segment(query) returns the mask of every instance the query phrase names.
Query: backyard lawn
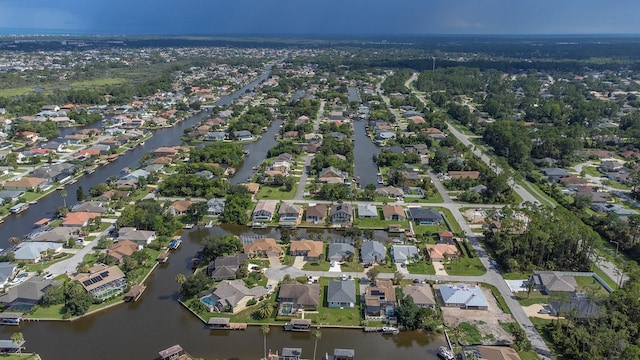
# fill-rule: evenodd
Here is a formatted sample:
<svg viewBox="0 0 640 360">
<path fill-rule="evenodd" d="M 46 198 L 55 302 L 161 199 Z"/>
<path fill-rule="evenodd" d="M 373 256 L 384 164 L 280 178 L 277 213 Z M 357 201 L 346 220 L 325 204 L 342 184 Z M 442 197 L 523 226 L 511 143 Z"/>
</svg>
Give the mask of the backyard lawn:
<svg viewBox="0 0 640 360">
<path fill-rule="evenodd" d="M 408 270 L 410 274 L 418 274 L 435 275 L 435 270 L 433 265 L 424 261 L 417 261 L 419 262 L 412 263 L 407 265 L 407 270 Z"/>
<path fill-rule="evenodd" d="M 320 285 L 322 302 L 322 306 L 318 308 L 318 314 L 305 314 L 305 318 L 311 319 L 314 324 L 328 324 L 335 325 L 358 326 L 360 325 L 360 302 L 359 279 L 355 279 L 356 295 L 356 306 L 352 309 L 329 308 L 327 300 L 327 291 L 330 278 L 320 278 Z"/>
<path fill-rule="evenodd" d="M 445 264 L 445 269 L 449 275 L 464 276 L 478 276 L 487 272 L 485 268 L 477 257 L 471 258 L 466 257 L 452 260 L 447 264 Z"/>
<path fill-rule="evenodd" d="M 289 200 L 294 198 L 297 188 L 298 183 L 296 182 L 290 191 L 286 191 L 283 186 L 275 187 L 276 186 L 261 185 L 259 190 L 255 197 L 256 199 L 260 199 L 281 200 Z"/>
</svg>

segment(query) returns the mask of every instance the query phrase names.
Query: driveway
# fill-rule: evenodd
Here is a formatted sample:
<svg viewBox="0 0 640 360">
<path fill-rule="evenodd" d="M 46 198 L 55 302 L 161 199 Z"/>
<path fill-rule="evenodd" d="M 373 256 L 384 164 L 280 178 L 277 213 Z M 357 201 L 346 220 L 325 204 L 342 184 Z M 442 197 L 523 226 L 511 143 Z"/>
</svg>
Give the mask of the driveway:
<svg viewBox="0 0 640 360">
<path fill-rule="evenodd" d="M 402 267 L 400 263 L 396 263 L 396 268 L 398 272 L 404 275 L 409 275 L 409 272 L 407 268 L 406 267 Z"/>
<path fill-rule="evenodd" d="M 329 268 L 328 272 L 342 272 L 340 263 L 336 262 L 331 262 L 330 268 Z"/>
<path fill-rule="evenodd" d="M 297 269 L 302 269 L 306 261 L 304 261 L 304 256 L 296 256 L 292 265 L 292 267 L 296 268 Z"/>
<path fill-rule="evenodd" d="M 432 263 L 435 270 L 435 275 L 442 275 L 447 276 L 448 274 L 445 269 L 444 265 L 445 264 L 440 261 L 433 261 L 433 263 Z"/>
</svg>

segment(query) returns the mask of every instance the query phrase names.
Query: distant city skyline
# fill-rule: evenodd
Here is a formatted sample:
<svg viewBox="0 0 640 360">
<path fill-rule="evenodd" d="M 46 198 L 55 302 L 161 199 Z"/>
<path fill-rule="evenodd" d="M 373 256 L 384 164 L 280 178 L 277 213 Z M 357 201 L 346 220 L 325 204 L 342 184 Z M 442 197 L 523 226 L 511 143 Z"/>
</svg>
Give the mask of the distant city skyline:
<svg viewBox="0 0 640 360">
<path fill-rule="evenodd" d="M 640 2 L 636 0 L 619 0 L 614 2 L 599 0 L 347 0 L 239 0 L 228 1 L 194 0 L 127 0 L 0 0 L 0 34 L 59 34 L 160 35 L 284 34 L 299 35 L 418 35 L 443 34 L 532 35 L 571 34 L 640 34 L 640 22 L 636 20 L 640 9 Z"/>
</svg>

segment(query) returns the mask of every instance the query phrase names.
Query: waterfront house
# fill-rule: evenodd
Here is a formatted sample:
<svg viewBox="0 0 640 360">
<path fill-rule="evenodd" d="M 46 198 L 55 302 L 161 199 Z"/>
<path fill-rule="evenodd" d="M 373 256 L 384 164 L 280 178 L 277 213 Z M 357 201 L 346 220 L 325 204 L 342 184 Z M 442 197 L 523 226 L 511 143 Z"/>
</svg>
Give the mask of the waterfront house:
<svg viewBox="0 0 640 360">
<path fill-rule="evenodd" d="M 48 179 L 52 182 L 58 182 L 66 178 L 73 176 L 79 166 L 69 163 L 60 163 L 41 167 L 34 170 L 31 174 L 33 177 L 40 178 Z"/>
<path fill-rule="evenodd" d="M 521 360 L 519 354 L 512 348 L 508 346 L 487 346 L 484 345 L 476 347 L 480 356 L 478 360 Z"/>
<path fill-rule="evenodd" d="M 387 221 L 402 221 L 406 220 L 406 216 L 403 207 L 399 205 L 385 205 L 382 210 L 383 212 L 384 219 Z"/>
<path fill-rule="evenodd" d="M 233 134 L 234 139 L 240 141 L 249 141 L 254 139 L 253 135 L 250 131 L 246 130 L 241 130 L 237 131 L 234 131 Z"/>
<path fill-rule="evenodd" d="M 324 243 L 321 241 L 316 241 L 303 239 L 301 240 L 297 240 L 291 241 L 289 251 L 291 256 L 303 256 L 306 261 L 319 261 L 323 253 L 324 249 Z"/>
<path fill-rule="evenodd" d="M 107 248 L 107 252 L 108 256 L 115 260 L 118 263 L 122 264 L 125 258 L 130 256 L 139 249 L 139 245 L 129 240 L 118 241 L 118 242 L 111 245 Z"/>
<path fill-rule="evenodd" d="M 201 298 L 201 300 L 209 309 L 209 311 L 226 312 L 236 313 L 246 308 L 248 300 L 257 300 L 267 294 L 266 288 L 262 286 L 258 286 L 251 288 L 247 288 L 243 280 L 238 279 L 236 280 L 223 280 L 214 287 L 211 293 Z"/>
<path fill-rule="evenodd" d="M 419 207 L 408 207 L 409 217 L 411 221 L 418 225 L 440 225 L 442 220 L 442 215 L 437 211 L 431 208 L 426 209 Z"/>
<path fill-rule="evenodd" d="M 279 224 L 284 227 L 295 227 L 300 224 L 302 218 L 303 210 L 302 206 L 288 203 L 282 203 L 278 211 L 279 220 Z"/>
<path fill-rule="evenodd" d="M 4 186 L 4 190 L 25 191 L 36 191 L 44 188 L 50 184 L 50 180 L 45 178 L 29 177 L 24 177 L 17 181 L 9 181 L 5 182 Z"/>
<path fill-rule="evenodd" d="M 356 294 L 355 281 L 351 279 L 347 280 L 330 280 L 328 285 L 327 294 L 327 302 L 329 308 L 354 308 L 356 303 Z"/>
<path fill-rule="evenodd" d="M 306 211 L 306 221 L 316 223 L 316 224 L 320 223 L 324 223 L 326 218 L 327 209 L 326 205 L 322 204 L 310 204 Z"/>
<path fill-rule="evenodd" d="M 408 285 L 403 288 L 403 292 L 404 296 L 407 296 L 412 298 L 415 305 L 421 308 L 429 308 L 435 310 L 436 308 L 436 304 L 434 296 L 430 284 L 417 284 L 415 285 Z"/>
<path fill-rule="evenodd" d="M 325 353 L 325 360 L 354 360 L 355 358 L 355 350 L 353 349 L 345 349 L 335 348 L 333 354 L 334 355 L 326 355 Z"/>
<path fill-rule="evenodd" d="M 5 311 L 10 310 L 14 310 L 22 312 L 27 312 L 37 305 L 47 289 L 53 285 L 58 285 L 60 281 L 43 279 L 41 276 L 34 276 L 18 285 L 10 288 L 4 294 L 0 296 L 0 304 L 2 304 Z"/>
<path fill-rule="evenodd" d="M 234 254 L 236 255 L 221 256 L 210 262 L 207 268 L 207 273 L 212 279 L 217 281 L 225 279 L 236 279 L 237 270 L 242 266 L 242 264 L 248 261 L 248 254 Z"/>
<path fill-rule="evenodd" d="M 170 214 L 174 215 L 175 216 L 180 216 L 186 214 L 189 208 L 194 202 L 193 202 L 189 200 L 179 200 L 174 202 L 170 205 L 168 210 Z"/>
<path fill-rule="evenodd" d="M 353 219 L 353 209 L 351 205 L 342 203 L 340 204 L 333 204 L 329 210 L 329 220 L 332 224 L 337 225 L 345 226 L 350 225 Z"/>
<path fill-rule="evenodd" d="M 395 263 L 402 263 L 406 264 L 411 262 L 419 257 L 419 250 L 415 246 L 411 245 L 393 245 L 391 249 L 392 258 Z"/>
<path fill-rule="evenodd" d="M 0 206 L 18 201 L 25 193 L 24 191 L 15 191 L 3 190 L 1 191 L 0 192 Z"/>
<path fill-rule="evenodd" d="M 250 244 L 245 244 L 243 247 L 243 252 L 251 257 L 262 256 L 262 257 L 271 256 L 280 256 L 284 254 L 281 246 L 277 244 L 275 238 L 257 238 Z"/>
<path fill-rule="evenodd" d="M 443 305 L 447 307 L 458 307 L 463 309 L 488 310 L 488 303 L 483 293 L 481 288 L 477 286 L 443 284 L 439 286 L 438 292 Z"/>
<path fill-rule="evenodd" d="M 156 239 L 155 231 L 143 230 L 138 230 L 134 228 L 127 227 L 123 228 L 120 228 L 118 234 L 118 241 L 129 240 L 135 243 L 140 246 L 144 246 L 149 244 Z"/>
<path fill-rule="evenodd" d="M 49 242 L 23 242 L 15 246 L 13 251 L 15 260 L 19 262 L 34 263 L 38 263 L 42 258 L 44 254 L 57 253 L 62 250 L 62 244 Z"/>
<path fill-rule="evenodd" d="M 279 308 L 278 315 L 284 315 L 295 316 L 298 310 L 309 309 L 314 309 L 318 307 L 320 303 L 320 284 L 306 284 L 292 283 L 290 284 L 282 284 L 280 287 L 277 300 L 279 304 Z"/>
<path fill-rule="evenodd" d="M 323 183 L 349 183 L 349 178 L 348 173 L 337 169 L 337 168 L 331 166 L 329 167 L 323 168 L 320 172 L 318 176 L 319 181 Z"/>
<path fill-rule="evenodd" d="M 85 201 L 75 205 L 72 209 L 72 211 L 77 212 L 90 212 L 104 214 L 108 209 L 106 208 L 104 203 L 100 201 Z"/>
<path fill-rule="evenodd" d="M 400 188 L 392 186 L 384 186 L 386 187 L 381 187 L 376 189 L 376 193 L 381 196 L 383 196 L 395 199 L 404 197 L 404 191 Z"/>
<path fill-rule="evenodd" d="M 68 243 L 69 240 L 77 238 L 81 231 L 81 227 L 66 227 L 60 226 L 51 228 L 46 231 L 38 232 L 35 236 L 31 237 L 31 241 L 42 242 L 53 242 Z"/>
<path fill-rule="evenodd" d="M 8 284 L 9 281 L 14 278 L 14 277 L 17 273 L 18 266 L 15 264 L 7 262 L 0 262 L 0 286 L 4 286 L 4 285 Z"/>
<path fill-rule="evenodd" d="M 358 218 L 372 219 L 376 219 L 380 217 L 378 213 L 377 208 L 374 204 L 358 204 L 357 206 Z"/>
<path fill-rule="evenodd" d="M 178 154 L 178 150 L 174 147 L 160 147 L 153 151 L 153 155 L 156 157 L 168 157 L 172 158 L 176 156 Z"/>
<path fill-rule="evenodd" d="M 331 243 L 328 247 L 327 256 L 329 261 L 340 262 L 347 260 L 355 254 L 355 249 L 352 244 L 342 243 Z"/>
<path fill-rule="evenodd" d="M 378 279 L 365 289 L 364 301 L 365 313 L 365 317 L 372 317 L 376 318 L 381 317 L 390 317 L 394 316 L 396 305 L 397 303 L 395 289 L 391 280 Z"/>
<path fill-rule="evenodd" d="M 60 226 L 71 227 L 83 227 L 88 225 L 93 219 L 101 216 L 101 214 L 96 212 L 68 212 L 65 217 Z"/>
<path fill-rule="evenodd" d="M 112 189 L 105 192 L 95 199 L 99 201 L 104 201 L 117 200 L 126 197 L 130 194 L 128 191 L 124 191 Z"/>
<path fill-rule="evenodd" d="M 447 244 L 427 244 L 426 249 L 430 259 L 433 261 L 443 261 L 458 257 L 459 255 L 458 249 L 455 245 Z"/>
<path fill-rule="evenodd" d="M 120 190 L 134 190 L 138 188 L 139 187 L 139 183 L 137 179 L 133 179 L 125 180 L 120 179 L 115 182 L 115 187 Z"/>
<path fill-rule="evenodd" d="M 212 198 L 214 199 L 210 199 L 207 203 L 208 207 L 207 214 L 210 216 L 216 217 L 221 215 L 223 213 L 225 205 L 225 201 L 227 201 L 223 198 L 218 199 L 216 198 Z"/>
<path fill-rule="evenodd" d="M 124 273 L 116 266 L 108 266 L 102 263 L 98 263 L 89 268 L 89 273 L 78 273 L 72 276 L 72 280 L 77 280 L 81 283 L 85 290 L 98 300 L 102 301 L 122 293 L 128 286 L 126 282 Z"/>
<path fill-rule="evenodd" d="M 371 240 L 362 243 L 360 253 L 363 264 L 383 264 L 386 260 L 387 248 L 381 243 L 377 241 Z"/>
<path fill-rule="evenodd" d="M 274 171 L 278 171 L 285 175 L 288 174 L 291 168 L 291 164 L 290 161 L 282 160 L 276 160 L 271 163 L 270 168 L 270 169 Z"/>
<path fill-rule="evenodd" d="M 146 179 L 150 174 L 150 173 L 142 169 L 138 169 L 125 175 L 120 178 L 122 180 L 134 180 L 132 179 L 139 180 L 140 178 L 144 178 Z"/>
<path fill-rule="evenodd" d="M 226 139 L 226 133 L 221 131 L 216 131 L 214 132 L 208 132 L 205 136 L 205 140 L 210 141 L 222 141 Z"/>
<path fill-rule="evenodd" d="M 272 200 L 260 200 L 257 204 L 253 211 L 252 218 L 254 222 L 267 221 L 271 221 L 272 217 L 275 212 L 278 201 Z"/>
<path fill-rule="evenodd" d="M 540 291 L 544 294 L 549 294 L 556 292 L 567 292 L 571 293 L 577 291 L 578 285 L 574 277 L 569 275 L 564 275 L 563 273 L 554 271 L 534 271 L 534 273 L 529 281 L 533 282 L 536 289 Z"/>
</svg>

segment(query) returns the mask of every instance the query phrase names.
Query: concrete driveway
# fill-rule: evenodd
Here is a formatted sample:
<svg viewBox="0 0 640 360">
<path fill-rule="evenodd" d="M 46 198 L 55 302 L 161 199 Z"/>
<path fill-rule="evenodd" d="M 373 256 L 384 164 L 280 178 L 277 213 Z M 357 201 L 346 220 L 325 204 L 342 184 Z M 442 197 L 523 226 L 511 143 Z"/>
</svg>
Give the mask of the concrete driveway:
<svg viewBox="0 0 640 360">
<path fill-rule="evenodd" d="M 445 269 L 444 265 L 445 264 L 440 261 L 433 261 L 433 263 L 432 263 L 435 270 L 435 275 L 440 275 L 447 276 L 448 274 Z"/>
<path fill-rule="evenodd" d="M 409 272 L 407 268 L 406 267 L 402 267 L 402 264 L 398 263 L 396 263 L 396 268 L 398 272 L 404 275 L 409 275 Z"/>
<path fill-rule="evenodd" d="M 296 268 L 297 269 L 302 269 L 304 265 L 307 262 L 304 260 L 304 256 L 296 256 L 292 265 L 292 267 Z"/>
</svg>

